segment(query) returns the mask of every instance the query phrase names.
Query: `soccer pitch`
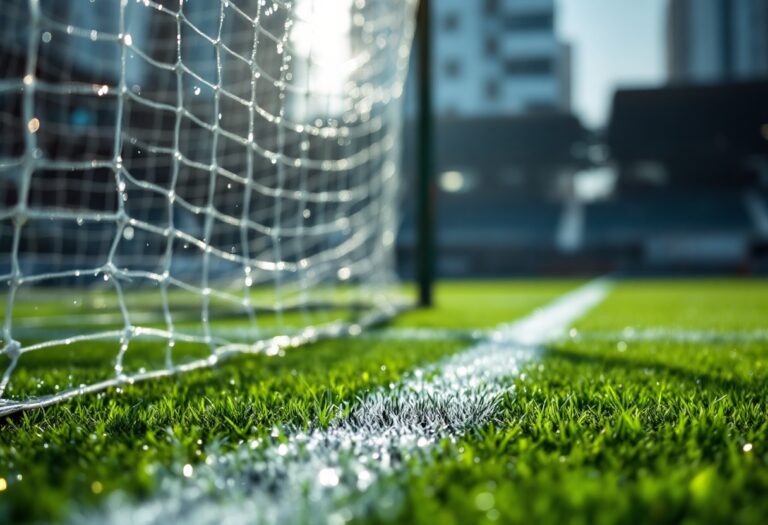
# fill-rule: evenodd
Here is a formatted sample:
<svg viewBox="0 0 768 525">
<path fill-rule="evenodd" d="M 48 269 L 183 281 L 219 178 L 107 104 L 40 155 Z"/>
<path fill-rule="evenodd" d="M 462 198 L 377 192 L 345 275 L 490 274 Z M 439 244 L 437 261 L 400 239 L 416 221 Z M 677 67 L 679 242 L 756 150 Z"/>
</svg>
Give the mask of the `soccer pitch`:
<svg viewBox="0 0 768 525">
<path fill-rule="evenodd" d="M 437 308 L 405 312 L 390 323 L 353 338 L 333 339 L 287 350 L 283 356 L 240 356 L 212 368 L 79 397 L 47 408 L 22 412 L 0 422 L 0 522 L 151 523 L 155 522 L 450 523 L 764 523 L 768 512 L 768 417 L 768 280 L 624 280 L 606 284 L 587 298 L 581 281 L 530 281 L 443 282 L 437 289 Z M 21 379 L 48 385 L 72 374 L 88 376 L 90 352 L 56 362 L 43 360 L 20 372 Z"/>
</svg>

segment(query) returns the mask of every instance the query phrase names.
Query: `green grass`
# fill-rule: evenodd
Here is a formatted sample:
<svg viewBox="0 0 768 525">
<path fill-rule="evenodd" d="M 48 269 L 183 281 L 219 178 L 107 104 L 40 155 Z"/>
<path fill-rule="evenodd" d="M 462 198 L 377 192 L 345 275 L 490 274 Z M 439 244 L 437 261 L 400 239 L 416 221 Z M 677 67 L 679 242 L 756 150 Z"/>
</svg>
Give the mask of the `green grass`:
<svg viewBox="0 0 768 525">
<path fill-rule="evenodd" d="M 768 519 L 768 342 L 739 343 L 622 342 L 565 340 L 553 346 L 515 381 L 515 397 L 506 397 L 499 422 L 488 428 L 480 429 L 454 444 L 445 442 L 433 464 L 389 481 L 406 491 L 399 520 L 418 523 L 729 523 L 762 524 Z M 621 284 L 605 303 L 578 323 L 583 336 L 591 328 L 616 332 L 629 326 L 722 329 L 768 329 L 768 282 L 744 281 L 631 282 Z"/>
<path fill-rule="evenodd" d="M 401 520 L 427 524 L 437 516 L 440 523 L 498 522 L 505 523 L 764 523 L 768 512 L 768 469 L 766 403 L 768 392 L 765 361 L 755 373 L 749 373 L 749 358 L 758 354 L 764 361 L 767 350 L 753 347 L 741 358 L 727 358 L 736 370 L 714 371 L 708 364 L 715 354 L 729 353 L 728 348 L 703 348 L 704 359 L 698 361 L 697 352 L 679 345 L 667 345 L 664 350 L 670 354 L 681 353 L 681 357 L 669 361 L 650 345 L 639 345 L 631 350 L 637 356 L 629 359 L 614 358 L 615 345 L 600 344 L 588 348 L 566 345 L 552 349 L 539 366 L 528 369 L 526 379 L 516 380 L 517 397 L 506 399 L 499 422 L 440 450 L 439 461 L 409 479 L 397 481 L 408 491 Z M 477 502 L 479 494 L 496 502 L 490 509 Z M 746 443 L 754 445 L 750 452 L 743 452 Z"/>
<path fill-rule="evenodd" d="M 175 461 L 192 462 L 200 461 L 206 448 L 214 444 L 225 450 L 243 440 L 266 436 L 276 425 L 324 426 L 344 404 L 365 390 L 394 381 L 411 368 L 458 350 L 462 344 L 450 342 L 391 343 L 352 340 L 324 342 L 291 351 L 281 358 L 241 357 L 218 368 L 191 373 L 180 378 L 137 384 L 103 396 L 88 396 L 43 410 L 31 411 L 5 421 L 0 436 L 0 475 L 11 484 L 0 497 L 0 522 L 56 518 L 62 516 L 72 503 L 97 501 L 91 487 L 94 482 L 100 482 L 104 494 L 118 488 L 135 495 L 147 494 L 152 487 L 151 466 Z M 18 474 L 22 474 L 22 482 L 15 481 Z"/>
<path fill-rule="evenodd" d="M 594 313 L 576 323 L 577 328 L 587 330 L 620 330 L 627 327 L 638 328 L 679 328 L 699 330 L 730 331 L 768 329 L 768 281 L 752 279 L 666 280 L 644 280 L 624 282 L 612 292 L 608 299 L 596 308 Z"/>
<path fill-rule="evenodd" d="M 621 282 L 605 302 L 576 324 L 580 337 L 559 341 L 528 365 L 520 377 L 510 379 L 515 395 L 504 398 L 498 420 L 434 451 L 433 461 L 416 463 L 381 483 L 398 496 L 395 507 L 373 508 L 365 522 L 468 523 L 765 523 L 768 511 L 768 342 L 685 342 L 621 340 L 626 327 L 747 333 L 768 329 L 768 282 L 759 280 L 665 280 Z M 118 489 L 140 498 L 153 492 L 152 467 L 203 460 L 210 446 L 228 448 L 280 425 L 326 425 L 333 414 L 372 387 L 394 381 L 413 368 L 462 349 L 463 343 L 448 341 L 399 342 L 363 340 L 328 341 L 290 351 L 283 358 L 243 357 L 217 368 L 167 380 L 135 385 L 104 396 L 90 396 L 5 420 L 0 429 L 0 476 L 10 484 L 0 495 L 0 523 L 61 518 L 72 505 L 98 504 L 109 492 Z M 514 320 L 576 285 L 572 282 L 510 282 L 448 283 L 439 290 L 437 309 L 407 313 L 394 321 L 396 326 L 480 328 Z M 86 351 L 81 362 L 46 369 L 43 362 L 30 367 L 28 380 L 60 381 L 62 371 L 87 373 L 90 361 Z M 94 481 L 101 483 L 102 493 L 93 494 Z"/>
<path fill-rule="evenodd" d="M 582 280 L 557 280 L 475 281 L 451 281 L 440 283 L 437 289 L 437 299 L 433 308 L 409 311 L 394 320 L 393 326 L 414 327 L 468 329 L 495 327 L 502 323 L 507 323 L 530 312 L 534 308 L 542 306 L 564 292 L 577 286 Z"/>
</svg>

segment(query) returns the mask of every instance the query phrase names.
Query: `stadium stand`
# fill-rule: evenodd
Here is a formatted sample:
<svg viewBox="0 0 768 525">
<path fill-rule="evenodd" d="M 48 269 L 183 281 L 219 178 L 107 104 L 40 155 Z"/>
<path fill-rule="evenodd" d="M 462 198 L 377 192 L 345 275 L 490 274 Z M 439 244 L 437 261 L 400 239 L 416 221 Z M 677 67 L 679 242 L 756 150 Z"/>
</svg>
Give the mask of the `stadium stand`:
<svg viewBox="0 0 768 525">
<path fill-rule="evenodd" d="M 541 113 L 509 118 L 441 121 L 437 127 L 438 187 L 440 173 L 450 170 L 462 172 L 470 183 L 459 191 L 438 191 L 438 237 L 443 265 L 439 270 L 444 276 L 596 271 L 657 272 L 683 268 L 688 271 L 761 271 L 768 268 L 768 104 L 766 80 L 731 84 L 620 90 L 615 94 L 609 127 L 599 136 L 592 134 L 572 115 Z M 602 200 L 579 201 L 573 190 L 573 176 L 581 170 L 599 166 L 610 168 L 616 178 L 613 192 Z M 406 210 L 399 252 L 406 272 L 413 246 L 412 219 Z M 561 233 L 567 233 L 570 242 L 562 243 Z M 414 155 L 406 143 L 406 159 Z M 593 154 L 595 149 L 604 152 L 602 158 Z"/>
</svg>

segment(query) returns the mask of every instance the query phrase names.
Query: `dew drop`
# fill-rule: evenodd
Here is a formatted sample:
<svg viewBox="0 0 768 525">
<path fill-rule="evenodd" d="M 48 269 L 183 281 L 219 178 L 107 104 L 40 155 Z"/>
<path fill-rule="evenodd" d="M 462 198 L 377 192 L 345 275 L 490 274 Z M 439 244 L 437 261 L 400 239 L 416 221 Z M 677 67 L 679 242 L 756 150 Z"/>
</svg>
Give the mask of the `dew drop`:
<svg viewBox="0 0 768 525">
<path fill-rule="evenodd" d="M 336 470 L 332 468 L 324 468 L 319 471 L 318 476 L 318 480 L 321 486 L 326 487 L 336 487 L 339 483 L 339 476 Z"/>
</svg>

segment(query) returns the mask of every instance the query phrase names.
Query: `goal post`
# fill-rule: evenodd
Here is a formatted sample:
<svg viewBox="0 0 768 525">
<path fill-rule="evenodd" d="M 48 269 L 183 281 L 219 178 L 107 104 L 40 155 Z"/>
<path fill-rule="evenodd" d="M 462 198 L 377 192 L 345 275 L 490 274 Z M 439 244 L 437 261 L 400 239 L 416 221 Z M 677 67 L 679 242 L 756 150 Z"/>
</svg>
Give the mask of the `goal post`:
<svg viewBox="0 0 768 525">
<path fill-rule="evenodd" d="M 392 315 L 402 303 L 396 284 L 394 251 L 400 176 L 401 102 L 414 27 L 416 0 L 94 0 L 9 0 L 0 13 L 0 298 L 3 310 L 0 415 L 135 381 L 209 366 L 240 353 L 280 353 L 285 348 L 323 337 L 359 333 L 367 324 Z"/>
<path fill-rule="evenodd" d="M 416 152 L 418 161 L 416 206 L 417 218 L 416 278 L 418 290 L 418 305 L 423 308 L 433 307 L 434 297 L 433 288 L 435 277 L 435 220 L 434 155 L 434 128 L 432 97 L 433 84 L 432 75 L 433 68 L 432 53 L 431 11 L 430 0 L 420 0 L 417 16 L 416 44 L 418 49 L 417 58 L 418 111 Z"/>
</svg>

